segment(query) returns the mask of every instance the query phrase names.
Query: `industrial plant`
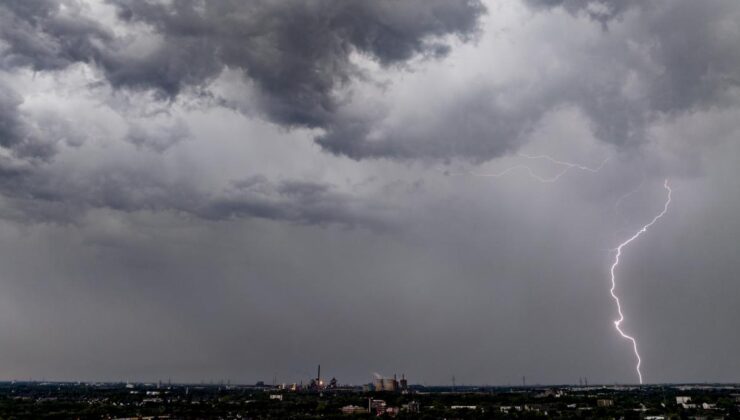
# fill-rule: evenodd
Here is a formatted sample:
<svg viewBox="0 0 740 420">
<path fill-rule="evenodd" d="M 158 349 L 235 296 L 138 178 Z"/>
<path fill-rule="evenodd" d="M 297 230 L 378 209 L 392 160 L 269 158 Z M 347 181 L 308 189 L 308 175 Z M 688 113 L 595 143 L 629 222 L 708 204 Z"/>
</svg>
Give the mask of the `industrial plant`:
<svg viewBox="0 0 740 420">
<path fill-rule="evenodd" d="M 408 390 L 408 382 L 403 373 L 400 380 L 401 381 L 397 380 L 397 376 L 395 373 L 392 378 L 385 378 L 381 375 L 376 373 L 372 384 L 372 390 L 379 392 L 400 392 Z"/>
</svg>

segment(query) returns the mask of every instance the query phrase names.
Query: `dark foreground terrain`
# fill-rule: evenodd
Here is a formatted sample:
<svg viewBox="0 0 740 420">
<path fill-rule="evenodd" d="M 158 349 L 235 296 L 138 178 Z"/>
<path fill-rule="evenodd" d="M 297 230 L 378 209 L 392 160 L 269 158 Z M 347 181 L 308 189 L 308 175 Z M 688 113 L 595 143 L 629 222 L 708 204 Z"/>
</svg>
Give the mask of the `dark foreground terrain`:
<svg viewBox="0 0 740 420">
<path fill-rule="evenodd" d="M 0 418 L 160 418 L 181 419 L 215 418 L 234 419 L 261 418 L 369 418 L 373 417 L 470 419 L 485 418 L 549 418 L 704 419 L 740 418 L 740 386 L 714 385 L 675 385 L 631 387 L 572 386 L 512 388 L 484 387 L 433 388 L 416 386 L 403 393 L 365 392 L 361 387 L 348 387 L 329 390 L 296 392 L 267 386 L 179 385 L 147 384 L 6 382 L 0 384 Z"/>
</svg>

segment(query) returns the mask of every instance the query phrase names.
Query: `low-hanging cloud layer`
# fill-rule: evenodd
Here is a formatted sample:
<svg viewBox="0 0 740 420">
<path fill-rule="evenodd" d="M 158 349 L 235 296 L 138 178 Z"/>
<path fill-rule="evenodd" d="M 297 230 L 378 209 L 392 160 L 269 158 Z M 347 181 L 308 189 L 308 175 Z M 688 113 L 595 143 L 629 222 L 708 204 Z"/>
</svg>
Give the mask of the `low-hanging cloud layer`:
<svg viewBox="0 0 740 420">
<path fill-rule="evenodd" d="M 531 382 L 634 381 L 631 348 L 613 332 L 607 277 L 611 250 L 663 206 L 662 180 L 669 177 L 676 190 L 669 214 L 623 255 L 620 289 L 626 320 L 623 326 L 640 340 L 646 381 L 737 381 L 740 340 L 732 327 L 738 318 L 737 235 L 740 92 L 740 6 L 735 0 L 697 1 L 524 0 L 284 1 L 25 1 L 0 3 L 0 260 L 4 272 L 0 290 L 0 363 L 7 378 L 107 379 L 256 380 L 277 376 L 288 382 L 306 378 L 319 361 L 343 382 L 363 382 L 374 372 L 406 372 L 415 382 L 444 383 L 452 374 L 466 382 L 504 384 L 526 375 Z M 599 171 L 570 169 L 539 154 Z"/>
</svg>

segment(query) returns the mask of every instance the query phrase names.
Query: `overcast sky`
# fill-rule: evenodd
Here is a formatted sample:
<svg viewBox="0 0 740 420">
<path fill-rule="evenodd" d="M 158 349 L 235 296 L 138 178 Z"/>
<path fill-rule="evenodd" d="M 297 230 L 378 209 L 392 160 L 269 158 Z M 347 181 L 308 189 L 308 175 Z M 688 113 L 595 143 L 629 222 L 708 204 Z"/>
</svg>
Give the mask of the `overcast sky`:
<svg viewBox="0 0 740 420">
<path fill-rule="evenodd" d="M 233 381 L 306 381 L 318 365 L 342 383 L 368 383 L 374 374 L 405 373 L 413 383 L 444 383 L 519 384 L 524 374 L 528 383 L 637 382 L 632 345 L 613 329 L 618 313 L 609 292 L 614 248 L 651 220 L 665 206 L 667 178 L 674 193 L 667 214 L 624 250 L 616 273 L 626 332 L 637 338 L 645 382 L 740 381 L 740 259 L 740 3 L 736 0 L 558 0 L 196 1 L 141 1 L 11 0 L 0 3 L 0 372 L 4 379 Z"/>
</svg>

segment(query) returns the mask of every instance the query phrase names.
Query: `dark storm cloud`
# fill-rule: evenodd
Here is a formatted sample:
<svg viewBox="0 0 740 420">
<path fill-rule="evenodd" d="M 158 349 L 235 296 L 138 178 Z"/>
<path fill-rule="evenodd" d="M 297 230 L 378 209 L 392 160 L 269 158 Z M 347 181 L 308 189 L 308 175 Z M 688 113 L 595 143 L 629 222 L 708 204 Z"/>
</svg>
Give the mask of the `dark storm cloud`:
<svg viewBox="0 0 740 420">
<path fill-rule="evenodd" d="M 417 54 L 443 55 L 448 50 L 439 38 L 453 33 L 464 39 L 472 34 L 483 8 L 477 1 L 463 1 L 346 3 L 335 1 L 289 2 L 175 2 L 167 4 L 137 1 L 114 3 L 123 22 L 150 25 L 162 40 L 144 55 L 126 54 L 127 39 L 118 39 L 102 25 L 82 16 L 80 4 L 70 1 L 13 1 L 0 4 L 0 37 L 3 42 L 2 67 L 9 72 L 22 67 L 40 71 L 60 71 L 79 61 L 100 66 L 112 87 L 134 89 L 152 89 L 166 97 L 176 97 L 185 87 L 203 85 L 226 67 L 240 69 L 259 86 L 261 108 L 270 119 L 281 124 L 328 128 L 337 125 L 335 112 L 340 105 L 336 91 L 358 73 L 349 58 L 353 50 L 369 56 L 388 66 L 401 63 Z M 362 204 L 321 184 L 272 183 L 264 179 L 254 185 L 236 184 L 226 195 L 210 197 L 184 185 L 169 185 L 147 171 L 111 168 L 86 180 L 61 178 L 41 167 L 18 169 L 8 163 L 2 183 L 3 193 L 22 209 L 9 217 L 23 217 L 32 220 L 74 220 L 88 208 L 110 208 L 123 211 L 152 210 L 173 210 L 211 219 L 254 217 L 308 223 L 380 226 L 380 222 L 365 214 Z M 54 141 L 39 141 L 43 137 L 71 137 L 71 127 L 58 126 L 55 133 L 34 131 L 20 109 L 24 99 L 4 83 L 0 87 L 0 143 L 22 159 L 48 159 L 54 155 Z M 131 123 L 126 139 L 137 145 L 162 152 L 189 135 L 183 123 L 154 127 Z"/>
<path fill-rule="evenodd" d="M 740 40 L 735 24 L 740 16 L 736 1 L 722 0 L 703 3 L 688 1 L 668 1 L 650 2 L 591 0 L 527 0 L 526 3 L 537 9 L 561 7 L 572 13 L 587 12 L 592 18 L 594 11 L 605 11 L 603 16 L 606 21 L 619 16 L 631 8 L 638 10 L 632 18 L 636 23 L 625 42 L 631 42 L 648 54 L 650 60 L 657 68 L 650 70 L 633 65 L 626 69 L 636 72 L 644 78 L 649 89 L 646 95 L 647 111 L 670 112 L 688 111 L 702 107 L 725 106 L 729 104 L 729 94 L 740 88 L 740 51 L 736 46 Z M 610 97 L 627 104 L 618 91 L 610 92 L 590 92 L 599 100 Z M 631 63 L 626 51 L 618 56 L 622 62 Z M 603 58 L 594 53 L 594 58 Z"/>
<path fill-rule="evenodd" d="M 537 96 L 520 95 L 515 102 L 507 99 L 512 89 L 495 89 L 485 86 L 477 86 L 444 104 L 431 104 L 397 126 L 390 127 L 378 136 L 372 136 L 372 130 L 383 121 L 348 118 L 337 123 L 325 134 L 317 137 L 315 141 L 328 151 L 355 159 L 391 157 L 401 159 L 444 159 L 461 156 L 474 161 L 482 161 L 514 151 L 524 143 L 524 137 L 557 99 L 539 91 Z"/>
<path fill-rule="evenodd" d="M 317 137 L 315 141 L 328 151 L 356 159 L 385 157 L 410 160 L 461 158 L 475 162 L 486 161 L 515 152 L 529 141 L 529 136 L 548 113 L 557 111 L 565 106 L 575 106 L 589 117 L 595 136 L 605 142 L 622 147 L 644 144 L 646 124 L 655 118 L 657 112 L 643 100 L 624 97 L 622 89 L 630 73 L 625 67 L 615 68 L 606 61 L 597 59 L 577 64 L 592 67 L 597 75 L 574 72 L 542 77 L 530 83 L 526 90 L 515 86 L 474 86 L 442 104 L 431 104 L 421 109 L 402 123 L 382 130 L 380 136 L 373 131 L 383 122 L 372 117 L 365 120 L 358 118 L 348 118 L 337 123 L 326 133 Z"/>
<path fill-rule="evenodd" d="M 382 217 L 383 208 L 338 192 L 330 185 L 301 181 L 285 181 L 275 184 L 260 175 L 233 183 L 231 189 L 221 197 L 216 198 L 206 205 L 197 209 L 195 213 L 206 219 L 222 220 L 249 216 L 277 220 L 283 220 L 305 224 L 318 225 L 337 224 L 350 227 L 355 226 L 362 226 L 380 229 L 388 227 L 390 221 Z"/>
<path fill-rule="evenodd" d="M 4 68 L 29 67 L 38 71 L 63 69 L 76 62 L 89 62 L 101 56 L 101 46 L 112 41 L 112 35 L 101 24 L 81 16 L 79 12 L 80 5 L 73 1 L 35 0 L 10 0 L 0 4 L 0 38 L 6 45 L 0 63 Z"/>
<path fill-rule="evenodd" d="M 452 34 L 465 38 L 472 34 L 483 8 L 478 1 L 341 2 L 331 0 L 318 0 L 306 2 L 230 1 L 210 2 L 184 1 L 167 4 L 138 1 L 114 2 L 123 21 L 147 23 L 164 38 L 162 45 L 147 57 L 103 63 L 110 81 L 115 86 L 144 87 L 155 88 L 173 97 L 185 86 L 202 83 L 218 74 L 225 67 L 242 70 L 259 87 L 261 108 L 270 119 L 281 124 L 328 128 L 332 125 L 341 100 L 335 92 L 350 81 L 359 70 L 350 62 L 350 54 L 354 51 L 364 54 L 387 66 L 401 63 L 418 54 L 444 55 L 448 47 L 437 38 Z"/>
<path fill-rule="evenodd" d="M 591 18 L 599 21 L 605 24 L 610 20 L 619 16 L 631 7 L 644 3 L 637 0 L 524 0 L 525 3 L 535 8 L 543 8 L 562 7 L 569 12 L 573 14 L 584 13 Z"/>
<path fill-rule="evenodd" d="M 72 133 L 52 116 L 34 121 L 22 112 L 21 107 L 24 99 L 11 87 L 0 79 L 0 145 L 13 153 L 16 157 L 33 162 L 39 162 L 46 161 L 54 155 L 56 150 L 55 143 L 61 136 Z"/>
<path fill-rule="evenodd" d="M 457 156 L 480 162 L 515 151 L 525 143 L 530 132 L 547 113 L 567 104 L 576 107 L 589 117 L 596 137 L 614 145 L 639 145 L 645 142 L 647 126 L 658 118 L 706 108 L 736 106 L 740 69 L 740 34 L 729 25 L 739 17 L 735 2 L 727 0 L 703 4 L 688 1 L 658 2 L 648 6 L 631 2 L 585 1 L 525 1 L 540 14 L 558 8 L 599 21 L 623 20 L 629 31 L 624 39 L 612 39 L 612 29 L 605 27 L 599 39 L 581 51 L 561 50 L 565 70 L 555 74 L 542 74 L 522 90 L 517 86 L 474 85 L 440 104 L 429 104 L 398 124 L 386 126 L 383 113 L 345 112 L 347 102 L 361 99 L 338 93 L 361 75 L 349 57 L 357 51 L 387 66 L 402 65 L 415 55 L 444 55 L 448 47 L 443 38 L 451 34 L 466 40 L 474 34 L 484 7 L 476 1 L 347 2 L 324 0 L 304 2 L 179 1 L 175 2 L 122 1 L 112 3 L 122 24 L 145 35 L 116 36 L 100 24 L 84 16 L 78 2 L 8 1 L 0 5 L 0 37 L 3 41 L 2 66 L 9 72 L 22 67 L 45 72 L 63 69 L 78 61 L 98 65 L 110 84 L 118 89 L 151 90 L 172 99 L 188 87 L 203 87 L 225 68 L 240 70 L 257 87 L 257 106 L 273 123 L 322 129 L 315 141 L 329 152 L 354 158 L 445 159 Z M 21 111 L 22 97 L 6 84 L 0 85 L 0 143 L 20 158 L 47 160 L 54 155 L 58 139 L 74 138 L 72 127 L 52 122 L 31 124 Z M 189 135 L 182 122 L 155 126 L 131 123 L 126 139 L 139 146 L 161 153 Z M 135 208 L 144 208 L 150 192 L 161 188 L 147 178 L 122 190 L 118 183 L 100 183 L 95 189 L 106 193 L 84 201 L 96 205 L 126 208 L 125 203 L 136 202 Z M 262 214 L 267 204 L 229 198 L 201 212 L 208 215 Z M 329 213 L 314 206 L 311 217 L 297 210 L 286 210 L 279 218 L 319 222 Z M 66 189 L 47 189 L 41 173 L 20 184 L 38 192 L 62 194 Z M 305 197 L 275 190 L 278 196 L 306 206 Z M 625 86 L 637 80 L 639 93 L 626 92 Z M 332 203 L 336 196 L 325 192 L 313 194 Z M 133 40 L 145 45 L 131 51 Z M 24 195 L 16 186 L 9 193 Z M 164 200 L 152 198 L 158 207 Z"/>
<path fill-rule="evenodd" d="M 230 187 L 215 193 L 204 192 L 185 182 L 167 181 L 160 171 L 141 168 L 108 168 L 81 176 L 60 177 L 43 169 L 21 166 L 0 158 L 0 193 L 13 204 L 5 209 L 3 217 L 24 221 L 50 221 L 60 223 L 76 223 L 91 209 L 109 209 L 127 213 L 140 211 L 169 212 L 211 221 L 245 218 L 256 218 L 310 225 L 336 225 L 350 227 L 363 227 L 380 230 L 390 227 L 389 208 L 339 191 L 331 184 L 291 180 L 273 182 L 261 175 L 233 182 Z"/>
<path fill-rule="evenodd" d="M 325 127 L 332 121 L 340 100 L 334 92 L 352 78 L 357 71 L 350 61 L 350 54 L 354 51 L 367 55 L 385 65 L 402 63 L 417 54 L 444 55 L 449 48 L 440 38 L 452 34 L 465 39 L 474 32 L 484 7 L 476 0 L 440 1 L 411 1 L 345 2 L 333 0 L 315 0 L 310 2 L 228 1 L 209 2 L 185 1 L 166 3 L 142 1 L 113 2 L 123 22 L 148 24 L 163 40 L 151 51 L 142 55 L 124 54 L 125 40 L 115 38 L 99 24 L 82 17 L 75 11 L 76 3 L 47 1 L 7 2 L 0 7 L 0 37 L 9 45 L 2 61 L 5 67 L 30 67 L 36 70 L 57 70 L 76 62 L 96 63 L 105 70 L 107 78 L 113 86 L 156 90 L 168 97 L 176 96 L 184 87 L 203 84 L 226 67 L 243 70 L 258 86 L 262 94 L 261 105 L 268 117 L 280 124 Z"/>
<path fill-rule="evenodd" d="M 662 69 L 650 86 L 650 103 L 654 108 L 665 112 L 680 111 L 737 105 L 736 99 L 740 89 L 740 49 L 736 48 L 740 40 L 740 33 L 737 28 L 740 11 L 736 2 L 729 0 L 700 3 L 687 1 L 673 2 L 663 12 L 647 9 L 643 36 L 645 43 L 652 45 L 651 51 L 656 62 L 660 63 Z"/>
<path fill-rule="evenodd" d="M 420 121 L 411 121 L 377 136 L 370 136 L 376 122 L 371 117 L 365 121 L 348 119 L 338 123 L 317 141 L 328 150 L 358 159 L 365 157 L 430 158 L 461 157 L 474 160 L 487 160 L 515 150 L 524 143 L 529 132 L 546 113 L 564 106 L 575 106 L 589 117 L 595 136 L 604 142 L 626 148 L 643 145 L 648 141 L 646 130 L 657 119 L 705 109 L 737 106 L 740 86 L 740 36 L 735 25 L 740 16 L 736 1 L 728 0 L 706 3 L 682 1 L 644 3 L 597 1 L 532 1 L 525 2 L 541 13 L 560 6 L 578 18 L 582 13 L 589 18 L 605 23 L 624 17 L 625 34 L 617 36 L 607 25 L 593 43 L 574 50 L 561 47 L 567 39 L 556 36 L 542 41 L 561 54 L 562 70 L 552 74 L 544 73 L 524 88 L 503 86 L 488 88 L 477 86 L 450 99 L 446 107 Z M 533 59 L 530 65 L 536 68 L 542 65 Z M 640 11 L 627 16 L 631 9 Z"/>
<path fill-rule="evenodd" d="M 274 182 L 260 176 L 236 182 L 221 192 L 207 193 L 185 181 L 169 180 L 161 168 L 136 165 L 110 164 L 90 172 L 69 170 L 58 171 L 47 160 L 54 156 L 55 143 L 37 140 L 38 135 L 68 139 L 75 136 L 74 130 L 64 124 L 60 126 L 50 123 L 40 125 L 43 129 L 30 128 L 19 108 L 21 100 L 15 92 L 0 84 L 0 137 L 3 146 L 13 152 L 11 157 L 0 156 L 0 193 L 7 201 L 1 217 L 18 221 L 72 223 L 79 221 L 91 208 L 111 209 L 124 212 L 155 211 L 173 212 L 211 221 L 250 217 L 304 224 L 359 226 L 382 230 L 391 222 L 382 215 L 388 210 L 381 206 L 339 191 L 331 184 L 290 180 Z M 126 140 L 140 147 L 160 153 L 189 136 L 187 129 L 180 121 L 172 125 L 153 129 L 132 125 L 128 131 Z"/>
<path fill-rule="evenodd" d="M 345 2 L 319 0 L 307 2 L 211 2 L 185 1 L 166 3 L 142 1 L 113 2 L 121 21 L 145 33 L 150 29 L 156 36 L 146 40 L 146 52 L 128 52 L 132 37 L 117 38 L 99 24 L 81 15 L 75 2 L 9 2 L 0 7 L 0 35 L 7 45 L 2 64 L 7 68 L 28 67 L 38 70 L 56 70 L 80 61 L 98 65 L 114 88 L 151 89 L 170 99 L 189 87 L 202 87 L 225 68 L 241 70 L 257 87 L 256 107 L 272 121 L 282 125 L 320 128 L 324 132 L 315 139 L 325 150 L 354 158 L 388 157 L 405 159 L 463 157 L 480 161 L 500 156 L 521 146 L 529 130 L 549 111 L 563 105 L 575 105 L 588 115 L 598 138 L 610 143 L 632 145 L 644 143 L 646 125 L 662 115 L 731 104 L 740 80 L 739 34 L 728 26 L 737 16 L 737 8 L 731 0 L 700 4 L 688 1 L 644 3 L 597 0 L 528 0 L 524 2 L 539 12 L 560 8 L 605 23 L 603 37 L 590 51 L 564 51 L 574 63 L 573 71 L 533 82 L 523 97 L 509 95 L 505 87 L 477 87 L 457 95 L 446 108 L 438 110 L 432 122 L 408 124 L 373 134 L 383 117 L 342 112 L 346 104 L 354 99 L 340 91 L 361 76 L 349 57 L 354 50 L 388 66 L 401 65 L 416 55 L 444 55 L 450 47 L 442 39 L 450 33 L 467 40 L 475 33 L 484 6 L 475 1 Z M 622 40 L 612 40 L 608 22 L 627 20 L 631 32 Z M 624 88 L 633 79 L 647 87 L 638 96 L 626 94 Z M 132 140 L 143 145 L 143 130 L 133 130 Z M 155 141 L 155 149 L 167 148 Z"/>
<path fill-rule="evenodd" d="M 171 124 L 165 124 L 153 127 L 149 127 L 139 124 L 131 124 L 126 137 L 128 141 L 140 147 L 144 147 L 157 152 L 162 152 L 182 141 L 190 137 L 190 133 L 184 122 L 180 120 L 176 120 Z"/>
<path fill-rule="evenodd" d="M 23 130 L 24 132 L 23 124 L 20 119 L 20 114 L 19 107 L 22 103 L 22 98 L 14 91 L 4 84 L 0 83 L 0 143 L 3 147 L 10 148 L 22 141 L 24 137 Z"/>
<path fill-rule="evenodd" d="M 79 16 L 79 7 L 76 3 L 39 0 L 11 1 L 0 3 L 0 70 L 12 71 L 18 68 L 26 67 L 36 71 L 61 70 L 78 61 L 89 61 L 97 52 L 96 41 L 105 41 L 110 39 L 107 32 L 97 23 Z M 44 115 L 34 119 L 20 109 L 25 99 L 7 82 L 0 80 L 0 145 L 11 151 L 16 157 L 32 161 L 47 161 L 56 153 L 56 141 L 67 138 L 72 143 L 80 136 L 53 115 Z M 63 16 L 59 15 L 63 7 L 68 12 Z"/>
<path fill-rule="evenodd" d="M 545 13 L 550 9 L 562 7 L 577 18 L 584 15 L 599 22 L 625 25 L 619 30 L 605 26 L 597 38 L 575 50 L 562 47 L 569 41 L 556 35 L 543 41 L 559 53 L 562 64 L 557 72 L 543 73 L 523 87 L 498 86 L 489 88 L 477 86 L 450 99 L 445 108 L 421 121 L 411 121 L 375 137 L 369 136 L 375 122 L 369 119 L 366 125 L 344 121 L 317 141 L 329 150 L 354 157 L 383 156 L 407 158 L 440 158 L 457 156 L 475 160 L 488 160 L 516 150 L 527 140 L 527 135 L 543 116 L 564 106 L 575 106 L 589 118 L 595 136 L 604 142 L 628 149 L 643 145 L 648 141 L 647 129 L 660 118 L 672 118 L 697 111 L 737 107 L 740 101 L 740 33 L 735 27 L 740 15 L 737 3 L 731 0 L 703 3 L 688 1 L 636 2 L 584 1 L 532 1 L 525 2 L 539 12 Z M 533 60 L 529 64 L 536 68 L 543 64 Z"/>
<path fill-rule="evenodd" d="M 102 69 L 106 79 L 115 89 L 154 90 L 162 98 L 174 99 L 185 88 L 203 86 L 226 68 L 239 70 L 257 86 L 257 106 L 270 120 L 282 125 L 321 128 L 329 134 L 320 141 L 333 151 L 358 157 L 395 154 L 394 150 L 351 153 L 353 142 L 348 122 L 337 112 L 347 98 L 338 92 L 361 73 L 351 61 L 350 55 L 356 51 L 386 66 L 400 65 L 416 55 L 443 56 L 450 50 L 443 37 L 452 35 L 465 40 L 475 34 L 479 16 L 485 11 L 479 0 L 348 2 L 329 0 L 279 2 L 257 1 L 252 2 L 230 1 L 208 2 L 193 1 L 163 2 L 131 1 L 113 2 L 121 22 L 146 34 L 150 29 L 156 36 L 141 35 L 146 52 L 130 52 L 129 48 L 137 36 L 117 37 L 101 24 L 83 16 L 83 6 L 73 1 L 35 1 L 8 1 L 0 5 L 0 38 L 3 42 L 2 67 L 8 71 L 24 68 L 40 71 L 62 70 L 78 62 L 88 63 Z M 35 141 L 22 122 L 19 110 L 22 99 L 9 88 L 0 87 L 0 142 L 20 156 L 50 157 L 55 153 L 53 142 Z M 132 123 L 127 137 L 132 143 L 162 152 L 188 134 L 181 125 L 175 124 L 169 129 L 151 129 Z M 330 145 L 330 137 L 341 141 L 342 145 Z M 363 118 L 358 124 L 366 128 L 370 122 Z M 310 219 L 322 219 L 320 213 Z"/>
<path fill-rule="evenodd" d="M 136 90 L 155 90 L 161 97 L 174 98 L 185 88 L 204 85 L 226 68 L 239 69 L 259 87 L 259 107 L 270 120 L 289 126 L 321 127 L 331 131 L 342 99 L 336 92 L 360 71 L 350 62 L 350 54 L 357 51 L 387 66 L 400 64 L 416 55 L 442 56 L 448 51 L 442 37 L 452 34 L 464 39 L 472 35 L 484 7 L 477 1 L 348 2 L 324 0 L 305 2 L 210 2 L 184 1 L 165 3 L 139 1 L 113 2 L 123 23 L 150 27 L 159 38 L 151 41 L 149 52 L 137 55 L 126 51 L 131 39 L 117 38 L 101 24 L 81 15 L 83 6 L 73 1 L 37 1 L 9 1 L 0 5 L 0 38 L 3 42 L 2 66 L 7 72 L 27 67 L 35 71 L 58 71 L 80 62 L 99 66 L 112 87 Z M 171 209 L 213 219 L 252 216 L 306 223 L 369 224 L 371 218 L 362 215 L 361 205 L 348 205 L 350 198 L 320 185 L 260 183 L 260 188 L 235 188 L 232 195 L 211 199 L 184 186 L 166 185 L 147 172 L 112 169 L 87 181 L 62 179 L 38 167 L 18 180 L 3 183 L 4 194 L 20 202 L 29 218 L 65 220 L 92 206 L 126 211 Z M 55 154 L 55 143 L 48 138 L 72 137 L 71 127 L 57 126 L 57 133 L 34 132 L 19 109 L 24 100 L 8 86 L 0 85 L 0 143 L 19 157 L 48 159 Z M 177 122 L 171 126 L 153 127 L 131 123 L 126 139 L 139 146 L 162 152 L 189 135 L 183 124 Z"/>
</svg>

